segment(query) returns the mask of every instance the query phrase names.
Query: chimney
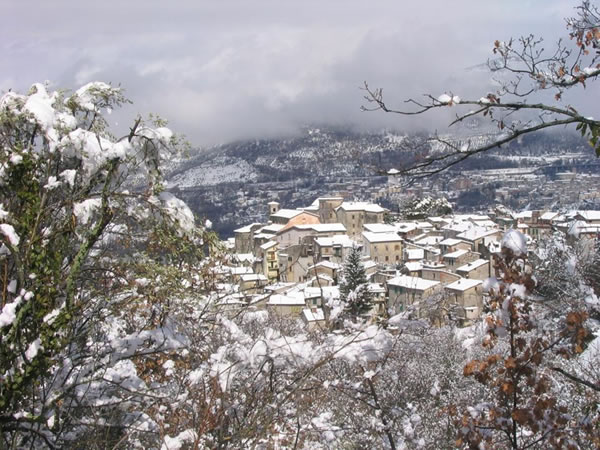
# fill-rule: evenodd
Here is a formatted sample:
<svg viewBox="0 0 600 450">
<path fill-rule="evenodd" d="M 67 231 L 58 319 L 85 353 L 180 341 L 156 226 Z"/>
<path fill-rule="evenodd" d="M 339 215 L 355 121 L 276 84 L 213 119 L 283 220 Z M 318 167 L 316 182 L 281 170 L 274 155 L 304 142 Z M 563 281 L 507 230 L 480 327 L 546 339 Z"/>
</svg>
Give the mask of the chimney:
<svg viewBox="0 0 600 450">
<path fill-rule="evenodd" d="M 279 211 L 280 207 L 279 203 L 275 201 L 272 201 L 268 203 L 269 216 L 270 215 L 277 213 Z"/>
</svg>

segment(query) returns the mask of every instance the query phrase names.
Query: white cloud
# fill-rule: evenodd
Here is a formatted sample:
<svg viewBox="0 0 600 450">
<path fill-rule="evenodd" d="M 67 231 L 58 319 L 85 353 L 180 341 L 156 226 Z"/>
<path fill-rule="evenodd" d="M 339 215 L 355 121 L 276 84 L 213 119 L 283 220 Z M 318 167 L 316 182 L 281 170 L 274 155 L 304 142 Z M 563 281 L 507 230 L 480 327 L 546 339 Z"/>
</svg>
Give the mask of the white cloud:
<svg viewBox="0 0 600 450">
<path fill-rule="evenodd" d="M 271 0 L 212 2 L 107 1 L 88 4 L 66 0 L 36 3 L 33 16 L 31 1 L 13 2 L 9 8 L 13 17 L 28 17 L 27 21 L 9 20 L 0 31 L 0 65 L 5 69 L 1 89 L 25 90 L 35 81 L 50 79 L 56 87 L 74 87 L 96 79 L 122 85 L 135 104 L 110 119 L 126 125 L 125 114 L 155 112 L 168 119 L 172 128 L 187 135 L 194 144 L 202 145 L 242 138 L 285 133 L 307 122 L 347 123 L 379 128 L 396 124 L 408 127 L 423 127 L 423 121 L 359 112 L 363 97 L 359 87 L 365 79 L 373 86 L 383 87 L 389 99 L 397 102 L 429 92 L 460 92 L 463 97 L 479 98 L 490 81 L 487 72 L 464 70 L 490 58 L 493 41 L 532 32 L 545 34 L 550 42 L 565 33 L 563 17 L 571 14 L 576 2 L 547 0 L 541 9 L 539 1 L 508 0 L 500 2 L 430 0 L 426 2 L 335 0 L 325 1 L 310 0 L 294 3 Z M 434 127 L 444 124 L 432 118 Z"/>
</svg>

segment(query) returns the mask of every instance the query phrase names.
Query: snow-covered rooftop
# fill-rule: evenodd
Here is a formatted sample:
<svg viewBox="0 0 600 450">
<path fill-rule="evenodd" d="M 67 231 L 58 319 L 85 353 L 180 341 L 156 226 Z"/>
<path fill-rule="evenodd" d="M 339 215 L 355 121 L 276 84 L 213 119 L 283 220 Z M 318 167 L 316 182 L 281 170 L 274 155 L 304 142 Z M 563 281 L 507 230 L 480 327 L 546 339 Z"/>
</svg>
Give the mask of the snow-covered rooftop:
<svg viewBox="0 0 600 450">
<path fill-rule="evenodd" d="M 456 281 L 445 286 L 446 290 L 447 289 L 459 291 L 464 291 L 484 283 L 480 280 L 470 279 L 463 278 Z"/>
<path fill-rule="evenodd" d="M 600 233 L 600 225 L 591 225 L 583 221 L 579 220 L 573 222 L 569 227 L 567 233 L 572 236 L 578 238 L 582 234 L 596 234 Z"/>
<path fill-rule="evenodd" d="M 279 235 L 289 230 L 293 229 L 309 231 L 311 230 L 318 233 L 335 232 L 345 232 L 346 230 L 345 226 L 340 223 L 329 223 L 323 224 L 317 223 L 319 224 L 299 224 L 286 227 L 278 232 Z"/>
<path fill-rule="evenodd" d="M 427 221 L 428 221 L 431 223 L 439 223 L 448 222 L 449 220 L 442 217 L 433 216 L 431 217 L 427 217 Z"/>
<path fill-rule="evenodd" d="M 427 280 L 422 278 L 402 275 L 389 279 L 386 284 L 416 290 L 421 290 L 423 291 L 439 285 L 441 283 L 439 281 Z"/>
<path fill-rule="evenodd" d="M 379 205 L 365 202 L 344 202 L 337 208 L 347 211 L 363 211 L 373 213 L 382 213 L 386 210 Z"/>
<path fill-rule="evenodd" d="M 581 216 L 584 220 L 589 221 L 596 221 L 600 220 L 600 211 L 592 210 L 581 210 L 577 212 L 579 216 Z"/>
<path fill-rule="evenodd" d="M 240 228 L 234 230 L 234 233 L 247 233 L 251 232 L 251 228 L 254 226 L 259 226 L 262 224 L 260 223 L 254 223 L 250 224 Z"/>
<path fill-rule="evenodd" d="M 311 287 L 309 286 L 304 289 L 304 294 L 305 298 L 309 298 L 310 299 L 322 296 L 324 299 L 335 298 L 339 297 L 339 286 L 333 286 Z"/>
<path fill-rule="evenodd" d="M 443 255 L 443 258 L 446 258 L 455 259 L 468 253 L 468 251 L 463 249 L 460 249 L 453 252 Z"/>
<path fill-rule="evenodd" d="M 457 238 L 472 241 L 496 234 L 497 234 L 501 231 L 498 229 L 490 229 L 483 227 L 476 226 L 469 229 L 457 235 Z"/>
<path fill-rule="evenodd" d="M 271 217 L 290 219 L 302 213 L 304 211 L 292 209 L 280 209 L 280 210 L 273 214 L 271 214 Z"/>
<path fill-rule="evenodd" d="M 327 247 L 337 245 L 344 247 L 353 247 L 357 243 L 346 235 L 336 235 L 329 237 L 320 237 L 315 239 L 315 241 L 319 246 L 323 247 Z"/>
<path fill-rule="evenodd" d="M 460 239 L 448 238 L 439 242 L 439 245 L 449 246 L 453 246 L 458 244 L 462 242 Z"/>
<path fill-rule="evenodd" d="M 464 265 L 456 269 L 457 272 L 462 271 L 466 272 L 474 270 L 486 264 L 488 264 L 488 261 L 484 259 L 479 259 Z"/>
<path fill-rule="evenodd" d="M 422 222 L 417 222 L 416 225 L 418 229 L 428 229 L 433 228 L 433 225 L 431 223 L 424 221 L 420 221 Z"/>
<path fill-rule="evenodd" d="M 275 234 L 282 229 L 286 225 L 278 224 L 270 224 L 263 227 L 259 230 L 260 233 L 271 234 Z"/>
<path fill-rule="evenodd" d="M 417 240 L 415 239 L 413 243 L 424 246 L 432 246 L 440 243 L 443 239 L 441 236 L 434 236 L 429 235 Z"/>
<path fill-rule="evenodd" d="M 493 221 L 489 219 L 485 220 L 481 220 L 471 221 L 475 224 L 480 227 L 494 228 L 497 227 L 497 224 Z"/>
<path fill-rule="evenodd" d="M 533 212 L 529 210 L 525 211 L 524 211 L 517 213 L 514 214 L 514 218 L 517 219 L 531 219 L 532 217 Z"/>
<path fill-rule="evenodd" d="M 417 229 L 417 225 L 415 223 L 411 222 L 400 222 L 394 224 L 396 228 L 397 231 L 401 233 L 407 233 L 413 231 Z"/>
<path fill-rule="evenodd" d="M 305 305 L 305 301 L 304 296 L 299 291 L 298 293 L 286 294 L 287 295 L 277 294 L 271 295 L 268 300 L 267 304 L 273 306 L 277 305 L 288 306 L 292 306 Z"/>
<path fill-rule="evenodd" d="M 309 227 L 318 232 L 345 232 L 346 230 L 345 226 L 341 223 L 325 223 L 321 224 L 316 224 L 306 225 L 304 226 Z"/>
<path fill-rule="evenodd" d="M 453 222 L 441 228 L 444 230 L 449 230 L 456 231 L 460 233 L 468 230 L 476 226 L 473 222 L 467 221 L 453 221 Z"/>
<path fill-rule="evenodd" d="M 397 228 L 392 225 L 383 223 L 370 223 L 368 224 L 364 224 L 363 227 L 364 230 L 369 232 L 378 233 L 395 233 Z"/>
<path fill-rule="evenodd" d="M 261 245 L 260 248 L 263 250 L 267 250 L 277 245 L 279 243 L 276 241 L 267 241 L 267 242 Z"/>
<path fill-rule="evenodd" d="M 549 211 L 544 213 L 540 216 L 540 220 L 549 221 L 554 219 L 558 217 L 560 215 L 556 212 L 553 212 Z"/>
<path fill-rule="evenodd" d="M 486 220 L 491 218 L 487 215 L 473 214 L 457 214 L 453 216 L 453 220 L 458 222 L 459 221 L 471 221 Z"/>
<path fill-rule="evenodd" d="M 323 260 L 325 261 L 321 261 L 314 265 L 310 266 L 309 265 L 309 270 L 315 268 L 320 267 L 324 267 L 329 269 L 336 270 L 340 269 L 342 266 L 339 264 L 329 261 Z"/>
<path fill-rule="evenodd" d="M 371 243 L 390 242 L 400 242 L 404 240 L 401 237 L 395 233 L 383 233 L 363 232 L 362 235 L 367 241 Z"/>
</svg>

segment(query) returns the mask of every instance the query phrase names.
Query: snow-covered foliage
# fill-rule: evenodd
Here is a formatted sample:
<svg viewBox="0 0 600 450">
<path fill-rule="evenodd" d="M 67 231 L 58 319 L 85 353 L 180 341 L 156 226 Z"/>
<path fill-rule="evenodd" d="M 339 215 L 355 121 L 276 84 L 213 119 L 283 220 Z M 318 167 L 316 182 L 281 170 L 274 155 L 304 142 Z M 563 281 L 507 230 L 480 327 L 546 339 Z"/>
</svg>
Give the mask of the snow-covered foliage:
<svg viewBox="0 0 600 450">
<path fill-rule="evenodd" d="M 595 447 L 600 437 L 596 425 L 600 415 L 597 407 L 587 408 L 598 401 L 598 374 L 583 373 L 573 361 L 583 362 L 580 357 L 587 343 L 593 338 L 588 320 L 589 314 L 584 302 L 568 306 L 566 302 L 558 314 L 548 314 L 547 309 L 555 305 L 534 294 L 536 283 L 528 260 L 524 237 L 514 230 L 509 230 L 504 236 L 502 257 L 494 256 L 497 276 L 485 283 L 489 296 L 487 307 L 489 313 L 484 322 L 487 335 L 482 341 L 485 352 L 465 365 L 463 374 L 476 380 L 487 389 L 482 399 L 468 407 L 463 413 L 462 424 L 457 442 L 461 446 L 485 448 L 489 447 L 526 448 L 542 444 L 550 448 L 572 447 L 581 448 L 580 443 L 591 441 Z M 585 399 L 573 393 L 585 386 L 592 388 L 584 394 Z M 570 393 L 566 396 L 564 383 L 575 382 L 565 389 Z"/>
<path fill-rule="evenodd" d="M 191 245 L 202 246 L 202 229 L 195 226 L 193 216 L 185 204 L 162 190 L 161 164 L 178 151 L 179 142 L 168 129 L 137 118 L 128 136 L 118 139 L 112 136 L 102 113 L 125 102 L 121 89 L 97 81 L 79 89 L 71 96 L 49 91 L 44 84 L 34 84 L 28 94 L 4 93 L 0 99 L 0 230 L 3 295 L 0 316 L 0 422 L 3 444 L 60 447 L 118 427 L 156 429 L 156 424 L 148 425 L 143 406 L 154 387 L 146 382 L 140 364 L 141 355 L 171 353 L 187 343 L 167 309 L 171 296 L 184 289 L 181 275 L 174 273 L 171 264 L 193 261 Z M 132 286 L 142 274 L 153 279 L 152 290 Z"/>
<path fill-rule="evenodd" d="M 454 104 L 460 104 L 460 98 L 461 97 L 450 94 L 450 95 L 446 93 L 441 95 L 437 98 L 437 101 L 441 104 L 449 105 L 450 106 Z"/>
<path fill-rule="evenodd" d="M 446 198 L 442 197 L 438 198 L 433 198 L 429 196 L 426 196 L 422 198 L 412 198 L 405 202 L 405 204 L 401 205 L 401 215 L 407 219 L 422 219 L 431 216 L 440 216 L 452 213 L 452 207 Z"/>
<path fill-rule="evenodd" d="M 504 235 L 501 241 L 501 248 L 509 250 L 516 256 L 521 256 L 527 254 L 527 240 L 524 234 L 519 231 L 514 229 L 509 229 Z"/>
<path fill-rule="evenodd" d="M 532 258 L 535 269 L 536 285 L 534 293 L 542 298 L 545 306 L 543 313 L 556 318 L 570 311 L 584 309 L 592 316 L 596 316 L 600 310 L 597 294 L 600 293 L 597 289 L 599 285 L 597 280 L 598 254 L 595 247 L 590 248 L 586 241 L 569 242 L 562 233 L 556 233 L 540 242 Z"/>
</svg>

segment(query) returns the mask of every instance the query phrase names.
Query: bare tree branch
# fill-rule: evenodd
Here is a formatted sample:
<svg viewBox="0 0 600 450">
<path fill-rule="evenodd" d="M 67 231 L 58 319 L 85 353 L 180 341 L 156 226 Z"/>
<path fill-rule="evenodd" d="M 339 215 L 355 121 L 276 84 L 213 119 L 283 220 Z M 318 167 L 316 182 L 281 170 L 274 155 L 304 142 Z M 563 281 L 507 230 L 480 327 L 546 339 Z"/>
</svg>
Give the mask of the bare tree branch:
<svg viewBox="0 0 600 450">
<path fill-rule="evenodd" d="M 570 41 L 559 40 L 551 51 L 545 50 L 543 39 L 530 35 L 506 42 L 496 40 L 492 50 L 495 56 L 487 62 L 488 68 L 500 85 L 496 92 L 484 94 L 480 99 L 462 99 L 449 92 L 437 97 L 426 93 L 423 100 L 410 98 L 404 102 L 405 108 L 394 108 L 385 101 L 382 88 L 371 88 L 366 81 L 362 87 L 366 104 L 361 107 L 362 111 L 379 111 L 406 116 L 420 115 L 435 110 L 452 107 L 459 110 L 449 127 L 470 118 L 485 118 L 501 130 L 501 134 L 491 142 L 471 148 L 460 148 L 436 135 L 426 142 L 442 144 L 442 153 L 430 151 L 428 155 L 399 170 L 400 174 L 415 179 L 431 176 L 443 171 L 474 155 L 498 148 L 523 135 L 554 127 L 575 124 L 582 137 L 589 141 L 596 154 L 600 156 L 600 121 L 587 116 L 571 106 L 560 103 L 564 92 L 597 80 L 600 75 L 600 65 L 596 62 L 600 55 L 600 13 L 587 1 L 583 1 L 575 18 L 567 19 Z M 554 91 L 554 102 L 535 102 L 532 95 L 549 90 Z M 473 106 L 477 109 L 463 112 L 459 109 Z M 531 117 L 531 113 L 537 113 L 537 117 Z"/>
</svg>

